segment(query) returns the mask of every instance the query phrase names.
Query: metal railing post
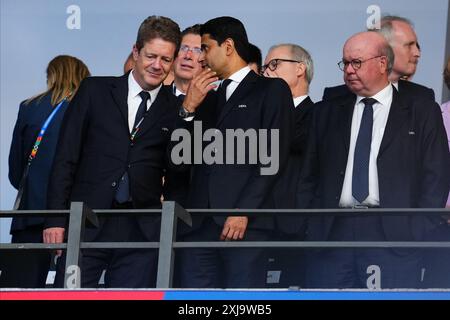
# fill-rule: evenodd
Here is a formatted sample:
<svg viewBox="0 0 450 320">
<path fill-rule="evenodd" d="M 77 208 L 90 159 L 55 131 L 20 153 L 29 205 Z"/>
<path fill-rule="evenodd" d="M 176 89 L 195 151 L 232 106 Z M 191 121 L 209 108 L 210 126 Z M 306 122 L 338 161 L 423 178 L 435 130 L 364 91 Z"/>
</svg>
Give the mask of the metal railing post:
<svg viewBox="0 0 450 320">
<path fill-rule="evenodd" d="M 172 288 L 173 272 L 173 267 L 175 255 L 173 248 L 173 243 L 176 238 L 177 228 L 177 218 L 179 217 L 188 224 L 193 225 L 189 214 L 183 208 L 173 201 L 164 201 L 163 203 L 161 217 L 160 240 L 158 262 L 157 280 L 156 287 L 159 288 Z"/>
<path fill-rule="evenodd" d="M 84 234 L 85 220 L 88 214 L 93 215 L 92 211 L 82 202 L 72 202 L 70 208 L 69 221 L 66 260 L 64 283 L 64 288 L 81 288 L 81 281 L 80 258 L 81 258 L 80 245 Z M 96 222 L 95 216 L 93 220 Z"/>
</svg>

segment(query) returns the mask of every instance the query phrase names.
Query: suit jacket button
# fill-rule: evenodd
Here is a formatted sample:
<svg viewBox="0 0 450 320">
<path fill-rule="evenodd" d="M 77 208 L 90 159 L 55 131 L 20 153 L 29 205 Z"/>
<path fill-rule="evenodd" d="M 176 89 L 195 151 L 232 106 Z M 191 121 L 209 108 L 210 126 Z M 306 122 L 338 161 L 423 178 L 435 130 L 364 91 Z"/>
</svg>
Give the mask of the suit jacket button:
<svg viewBox="0 0 450 320">
<path fill-rule="evenodd" d="M 114 182 L 110 185 L 113 187 L 114 187 L 118 184 L 115 182 Z"/>
<path fill-rule="evenodd" d="M 344 175 L 344 171 L 342 171 L 341 170 L 340 175 Z"/>
<path fill-rule="evenodd" d="M 130 146 L 133 147 L 134 145 L 133 141 L 132 143 L 131 141 Z"/>
</svg>

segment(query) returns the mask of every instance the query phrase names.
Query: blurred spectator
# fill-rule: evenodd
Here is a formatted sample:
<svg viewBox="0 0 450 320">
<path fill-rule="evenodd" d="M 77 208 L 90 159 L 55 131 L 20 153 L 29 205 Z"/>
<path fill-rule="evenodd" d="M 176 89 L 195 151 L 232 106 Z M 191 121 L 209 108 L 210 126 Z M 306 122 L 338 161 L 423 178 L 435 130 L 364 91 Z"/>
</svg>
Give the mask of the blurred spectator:
<svg viewBox="0 0 450 320">
<path fill-rule="evenodd" d="M 16 202 L 16 208 L 23 210 L 42 210 L 47 209 L 47 186 L 63 117 L 70 101 L 76 92 L 82 80 L 91 75 L 88 69 L 82 61 L 74 57 L 66 55 L 60 55 L 51 60 L 47 68 L 47 90 L 44 92 L 21 103 L 17 120 L 14 130 L 9 157 L 9 178 L 12 185 L 19 190 Z M 16 254 L 10 260 L 11 269 L 5 270 L 3 285 L 8 286 L 31 288 L 44 287 L 50 263 L 50 252 L 41 250 L 35 251 L 26 250 Z M 11 227 L 12 243 L 42 243 L 43 217 L 18 217 L 13 219 Z"/>
</svg>

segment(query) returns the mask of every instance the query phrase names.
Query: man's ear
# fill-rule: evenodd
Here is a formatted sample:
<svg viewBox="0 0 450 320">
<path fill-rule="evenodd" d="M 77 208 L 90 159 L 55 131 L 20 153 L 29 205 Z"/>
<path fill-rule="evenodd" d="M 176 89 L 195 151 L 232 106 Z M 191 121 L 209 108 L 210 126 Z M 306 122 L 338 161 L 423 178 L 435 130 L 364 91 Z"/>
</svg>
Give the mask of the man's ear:
<svg viewBox="0 0 450 320">
<path fill-rule="evenodd" d="M 381 74 L 384 74 L 388 72 L 387 67 L 388 69 L 388 61 L 386 56 L 381 56 L 380 59 L 380 68 Z"/>
<path fill-rule="evenodd" d="M 230 38 L 227 38 L 222 44 L 222 46 L 225 46 L 226 54 L 228 56 L 229 56 L 235 51 L 235 47 L 234 40 Z"/>
<path fill-rule="evenodd" d="M 298 63 L 297 64 L 296 72 L 297 76 L 300 76 L 303 75 L 303 77 L 306 73 L 306 65 L 302 62 Z"/>
<path fill-rule="evenodd" d="M 133 47 L 132 51 L 133 55 L 133 60 L 136 61 L 137 61 L 139 54 L 139 50 L 137 48 L 136 44 L 134 44 Z"/>
</svg>

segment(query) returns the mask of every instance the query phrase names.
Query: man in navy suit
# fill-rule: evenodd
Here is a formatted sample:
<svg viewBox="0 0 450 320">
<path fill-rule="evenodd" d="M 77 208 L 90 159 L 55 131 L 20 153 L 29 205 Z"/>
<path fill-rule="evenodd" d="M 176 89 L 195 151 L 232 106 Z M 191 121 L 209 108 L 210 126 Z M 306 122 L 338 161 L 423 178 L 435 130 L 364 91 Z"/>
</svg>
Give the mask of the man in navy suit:
<svg viewBox="0 0 450 320">
<path fill-rule="evenodd" d="M 296 190 L 303 158 L 305 153 L 310 121 L 314 104 L 308 94 L 314 72 L 313 61 L 307 50 L 296 44 L 278 44 L 270 48 L 262 68 L 263 75 L 267 77 L 277 77 L 286 81 L 291 91 L 294 107 L 295 129 L 288 161 L 274 190 L 274 195 L 277 208 L 284 208 L 289 209 L 295 207 Z M 277 248 L 271 251 L 277 265 L 281 267 L 281 274 L 279 287 L 288 287 L 293 285 L 302 286 L 303 273 L 300 271 L 303 264 L 302 251 L 298 249 L 285 249 Z M 302 231 L 304 231 L 303 217 L 296 217 L 277 215 L 276 219 L 277 231 L 274 235 L 274 240 L 296 240 L 303 239 Z"/>
<path fill-rule="evenodd" d="M 226 131 L 235 129 L 250 130 L 268 129 L 268 139 L 258 143 L 265 143 L 269 146 L 279 146 L 273 151 L 279 155 L 279 169 L 283 168 L 288 157 L 291 137 L 293 103 L 289 88 L 285 82 L 279 79 L 272 79 L 259 76 L 248 68 L 248 38 L 243 24 L 237 19 L 230 17 L 219 17 L 206 22 L 201 29 L 203 54 L 200 60 L 205 60 L 207 66 L 204 71 L 192 80 L 183 105 L 182 115 L 188 120 L 201 121 L 203 131 L 212 128 L 217 135 L 224 137 L 222 145 L 227 145 Z M 274 208 L 275 204 L 271 195 L 279 175 L 278 170 L 268 175 L 261 174 L 265 167 L 259 159 L 256 164 L 248 161 L 250 150 L 256 145 L 246 142 L 244 151 L 246 163 L 238 164 L 237 159 L 244 156 L 239 149 L 232 154 L 230 150 L 223 150 L 223 162 L 205 163 L 194 165 L 189 200 L 189 208 L 216 208 L 229 209 Z M 181 278 L 183 287 L 226 287 L 230 288 L 255 287 L 264 287 L 266 278 L 265 273 L 266 257 L 263 249 L 231 249 L 193 249 L 181 251 L 183 269 Z M 273 217 L 221 216 L 194 219 L 193 227 L 182 239 L 189 241 L 207 241 L 266 240 L 274 224 Z M 224 79 L 217 93 L 211 91 L 218 79 Z M 272 140 L 270 135 L 278 129 L 279 141 Z M 213 156 L 220 151 L 213 149 Z"/>
<path fill-rule="evenodd" d="M 162 84 L 171 68 L 180 44 L 180 31 L 178 25 L 169 18 L 152 16 L 144 20 L 139 29 L 136 43 L 133 48 L 134 70 L 120 77 L 92 77 L 83 82 L 66 115 L 57 149 L 49 190 L 49 209 L 67 209 L 70 201 L 83 201 L 92 209 L 111 208 L 115 209 L 160 208 L 160 198 L 163 193 L 166 200 L 175 196 L 163 188 L 162 178 L 168 170 L 167 147 L 178 116 L 178 110 L 175 98 Z M 106 268 L 105 287 L 126 287 L 130 288 L 155 286 L 157 259 L 157 250 L 125 249 L 95 249 L 83 251 L 81 265 L 81 283 L 83 287 L 96 287 L 102 272 Z M 101 218 L 99 228 L 86 228 L 84 241 L 158 241 L 159 219 L 155 217 L 121 217 Z M 47 243 L 59 243 L 63 241 L 67 222 L 63 219 L 47 219 L 43 240 Z M 60 286 L 64 275 L 60 267 L 56 280 Z M 166 186 L 180 185 L 166 180 Z M 63 269 L 64 263 L 61 258 L 59 264 Z"/>
<path fill-rule="evenodd" d="M 393 49 L 395 57 L 392 70 L 389 76 L 389 81 L 394 85 L 401 95 L 410 99 L 426 99 L 435 100 L 434 90 L 410 81 L 416 72 L 418 62 L 421 55 L 419 43 L 411 21 L 405 18 L 396 16 L 386 16 L 381 19 L 381 28 L 375 31 L 383 35 Z M 327 100 L 347 94 L 349 91 L 345 84 L 340 86 L 325 88 L 323 96 L 323 100 Z"/>
<path fill-rule="evenodd" d="M 304 169 L 300 177 L 297 202 L 299 208 L 368 208 L 367 215 L 311 217 L 308 221 L 307 240 L 316 241 L 397 241 L 420 240 L 433 226 L 433 222 L 425 216 L 409 216 L 383 215 L 372 212 L 370 208 L 434 208 L 444 207 L 450 184 L 450 173 L 449 152 L 444 129 L 438 105 L 428 99 L 414 101 L 403 98 L 387 79 L 392 66 L 393 56 L 391 48 L 382 36 L 374 32 L 363 32 L 353 36 L 344 44 L 343 57 L 340 66 L 344 72 L 344 80 L 352 94 L 317 104 L 314 111 Z M 317 288 L 392 288 L 418 287 L 421 253 L 414 249 L 345 249 L 311 250 L 308 255 L 306 273 L 306 286 Z"/>
</svg>

